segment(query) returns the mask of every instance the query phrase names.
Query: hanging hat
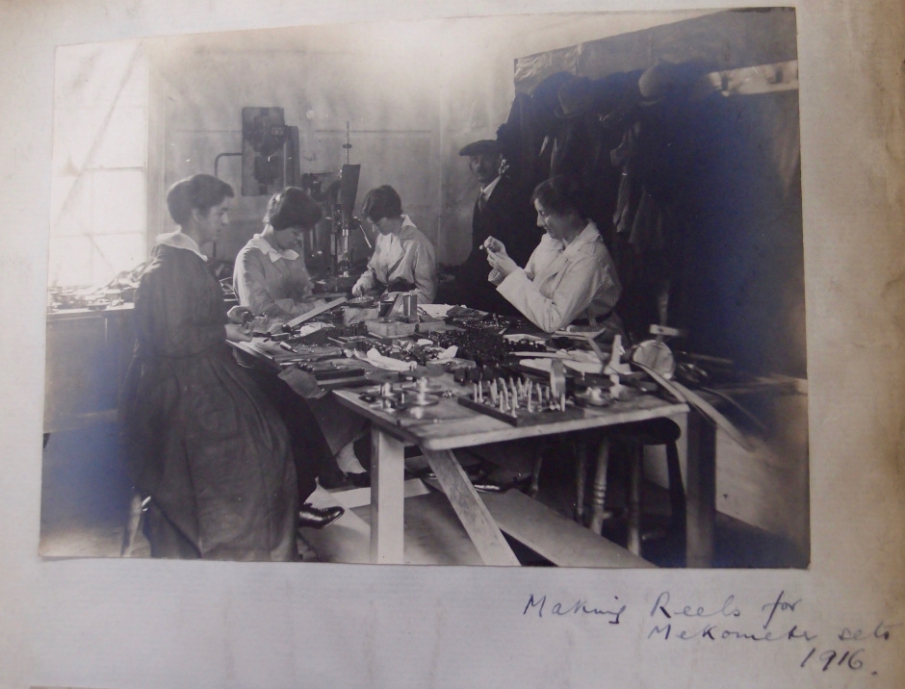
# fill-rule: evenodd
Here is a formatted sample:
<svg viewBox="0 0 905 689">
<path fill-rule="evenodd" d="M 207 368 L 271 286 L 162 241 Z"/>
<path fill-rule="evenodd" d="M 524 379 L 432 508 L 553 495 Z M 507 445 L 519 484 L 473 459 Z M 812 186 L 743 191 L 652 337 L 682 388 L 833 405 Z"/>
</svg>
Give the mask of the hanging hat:
<svg viewBox="0 0 905 689">
<path fill-rule="evenodd" d="M 659 62 L 643 72 L 638 81 L 638 90 L 643 104 L 653 104 L 665 98 L 675 96 L 683 86 L 688 85 L 696 76 L 693 70 L 693 66 L 663 62 Z"/>
<path fill-rule="evenodd" d="M 498 142 L 494 140 L 480 140 L 468 144 L 459 150 L 459 156 L 493 155 L 501 153 L 501 148 Z"/>
<path fill-rule="evenodd" d="M 551 112 L 559 105 L 558 96 L 559 89 L 567 82 L 573 79 L 573 75 L 566 72 L 558 72 L 548 76 L 539 83 L 533 91 L 531 97 L 533 102 L 536 107 L 545 112 Z"/>
<path fill-rule="evenodd" d="M 595 103 L 594 91 L 591 81 L 588 77 L 579 76 L 572 79 L 563 84 L 558 93 L 559 104 L 554 111 L 557 118 L 570 118 L 585 114 Z"/>
</svg>

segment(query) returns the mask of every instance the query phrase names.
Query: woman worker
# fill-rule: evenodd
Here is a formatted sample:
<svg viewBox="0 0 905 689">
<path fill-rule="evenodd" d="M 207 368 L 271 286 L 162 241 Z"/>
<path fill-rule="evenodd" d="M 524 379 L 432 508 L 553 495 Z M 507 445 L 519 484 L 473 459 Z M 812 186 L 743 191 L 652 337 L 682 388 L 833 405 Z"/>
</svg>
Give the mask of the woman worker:
<svg viewBox="0 0 905 689">
<path fill-rule="evenodd" d="M 286 321 L 314 309 L 320 302 L 312 300 L 312 287 L 299 242 L 303 232 L 312 230 L 322 216 L 321 206 L 300 188 L 290 187 L 270 198 L 264 220 L 265 226 L 262 232 L 253 236 L 236 257 L 233 284 L 241 305 L 248 307 L 255 316 L 266 316 L 275 321 Z M 347 481 L 358 486 L 369 485 L 369 478 L 356 456 L 353 447 L 354 440 L 366 430 L 366 421 L 342 407 L 330 397 L 303 400 L 268 372 L 256 377 L 257 382 L 266 391 L 281 413 L 290 433 L 297 465 L 301 468 L 312 455 L 316 455 L 320 482 L 326 488 L 339 487 Z"/>
<path fill-rule="evenodd" d="M 493 270 L 489 279 L 497 285 L 497 291 L 533 323 L 545 332 L 553 332 L 585 317 L 593 325 L 609 325 L 618 331 L 622 329 L 613 311 L 621 292 L 614 264 L 595 224 L 588 219 L 583 188 L 577 179 L 565 176 L 554 176 L 538 185 L 531 196 L 537 215 L 537 225 L 546 231 L 523 270 L 508 256 L 504 244 L 492 236 L 483 243 Z M 503 467 L 490 472 L 480 489 L 486 491 L 500 491 L 529 477 L 535 454 L 524 440 L 504 444 L 484 446 L 479 454 L 489 463 Z"/>
<path fill-rule="evenodd" d="M 169 211 L 180 230 L 160 236 L 136 292 L 134 312 L 137 342 L 127 381 L 124 409 L 125 432 L 136 488 L 151 499 L 145 527 L 154 557 L 289 561 L 297 559 L 296 536 L 298 509 L 296 472 L 290 454 L 286 430 L 276 412 L 232 357 L 225 341 L 246 339 L 236 323 L 243 311 L 234 307 L 227 316 L 219 282 L 208 270 L 200 246 L 216 241 L 220 232 L 228 223 L 228 209 L 234 190 L 213 176 L 200 174 L 176 183 L 166 195 Z"/>
<path fill-rule="evenodd" d="M 321 207 L 302 189 L 291 187 L 270 198 L 264 220 L 265 226 L 261 234 L 255 234 L 237 255 L 233 279 L 233 285 L 241 304 L 249 307 L 255 316 L 266 316 L 278 321 L 290 320 L 317 307 L 318 303 L 312 297 L 311 283 L 304 259 L 299 252 L 302 233 L 312 229 L 322 217 Z"/>
<path fill-rule="evenodd" d="M 578 319 L 587 319 L 591 325 L 609 325 L 619 331 L 619 321 L 613 310 L 619 298 L 621 289 L 613 262 L 595 224 L 588 219 L 583 190 L 578 180 L 564 176 L 555 176 L 537 185 L 531 197 L 537 212 L 537 222 L 546 232 L 524 268 L 520 268 L 506 253 L 505 246 L 492 236 L 485 243 L 489 262 L 493 269 L 490 278 L 497 285 L 497 291 L 533 323 L 546 332 L 553 332 L 566 326 Z"/>
<path fill-rule="evenodd" d="M 374 251 L 365 272 L 352 288 L 353 295 L 359 296 L 379 286 L 395 291 L 403 285 L 415 290 L 420 304 L 431 304 L 436 294 L 437 271 L 434 247 L 428 238 L 416 228 L 409 217 L 403 213 L 400 196 L 392 187 L 385 185 L 371 190 L 366 196 L 363 205 L 363 213 L 371 222 L 379 234 L 375 243 Z"/>
</svg>

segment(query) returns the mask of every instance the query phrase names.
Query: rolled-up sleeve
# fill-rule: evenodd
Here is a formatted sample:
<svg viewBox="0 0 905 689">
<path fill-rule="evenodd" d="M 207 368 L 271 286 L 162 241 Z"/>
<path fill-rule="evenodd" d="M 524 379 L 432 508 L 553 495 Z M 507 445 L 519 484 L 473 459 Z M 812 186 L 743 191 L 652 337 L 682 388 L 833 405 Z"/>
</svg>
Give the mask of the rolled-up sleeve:
<svg viewBox="0 0 905 689">
<path fill-rule="evenodd" d="M 433 247 L 427 242 L 422 242 L 418 244 L 413 270 L 418 299 L 420 304 L 431 304 L 436 296 L 437 284 L 437 267 Z"/>
</svg>

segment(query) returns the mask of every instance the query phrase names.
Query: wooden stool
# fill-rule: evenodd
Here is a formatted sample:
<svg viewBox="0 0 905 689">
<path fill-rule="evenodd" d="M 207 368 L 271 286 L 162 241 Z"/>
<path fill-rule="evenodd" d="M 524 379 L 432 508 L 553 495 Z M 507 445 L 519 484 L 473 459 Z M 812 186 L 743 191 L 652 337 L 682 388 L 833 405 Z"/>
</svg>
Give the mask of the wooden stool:
<svg viewBox="0 0 905 689">
<path fill-rule="evenodd" d="M 680 426 L 668 419 L 660 418 L 623 425 L 608 429 L 598 448 L 596 472 L 592 490 L 592 511 L 589 529 L 599 534 L 606 516 L 604 510 L 611 441 L 618 440 L 629 446 L 628 533 L 627 549 L 634 554 L 641 555 L 641 491 L 643 448 L 647 446 L 666 445 L 666 450 L 672 527 L 684 531 L 686 507 L 685 494 L 682 479 L 676 442 L 681 434 Z M 583 491 L 578 496 L 578 500 L 583 503 Z M 582 463 L 579 455 L 579 471 Z"/>
<path fill-rule="evenodd" d="M 575 485 L 576 502 L 574 516 L 574 520 L 583 525 L 585 524 L 585 513 L 584 498 L 586 491 L 586 478 L 588 462 L 588 450 L 589 444 L 596 444 L 599 434 L 594 431 L 584 431 L 572 435 L 568 441 L 568 449 L 575 458 L 576 462 Z M 536 497 L 539 490 L 539 477 L 544 461 L 544 453 L 562 441 L 539 439 L 535 452 L 535 460 L 532 473 L 532 480 L 528 493 L 530 497 Z M 599 451 L 608 456 L 608 440 L 604 439 Z"/>
</svg>

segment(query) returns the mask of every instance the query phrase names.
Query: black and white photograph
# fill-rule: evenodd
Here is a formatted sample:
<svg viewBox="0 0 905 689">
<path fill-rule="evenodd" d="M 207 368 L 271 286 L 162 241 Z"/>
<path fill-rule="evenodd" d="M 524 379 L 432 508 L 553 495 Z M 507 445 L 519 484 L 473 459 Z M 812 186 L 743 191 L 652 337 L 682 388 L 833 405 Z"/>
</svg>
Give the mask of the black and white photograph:
<svg viewBox="0 0 905 689">
<path fill-rule="evenodd" d="M 436 688 L 483 687 L 794 687 L 894 689 L 905 676 L 905 481 L 905 195 L 905 6 L 898 0 L 799 0 L 786 6 L 685 0 L 430 0 L 0 0 L 0 299 L 4 347 L 0 494 L 0 687 L 89 689 L 340 687 Z"/>
<path fill-rule="evenodd" d="M 63 46 L 56 50 L 40 544 L 41 557 L 164 558 L 254 561 L 608 568 L 807 568 L 810 560 L 808 410 L 796 13 L 791 7 L 750 10 L 497 17 L 361 23 L 212 33 Z"/>
</svg>

